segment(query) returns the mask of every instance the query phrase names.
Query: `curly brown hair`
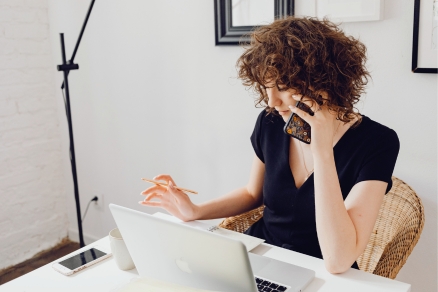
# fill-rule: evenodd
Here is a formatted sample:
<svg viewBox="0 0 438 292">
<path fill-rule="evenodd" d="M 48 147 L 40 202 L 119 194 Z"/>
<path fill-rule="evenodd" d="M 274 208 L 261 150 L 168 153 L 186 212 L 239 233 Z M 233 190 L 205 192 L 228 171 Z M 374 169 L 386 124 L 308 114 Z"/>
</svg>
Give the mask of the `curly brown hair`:
<svg viewBox="0 0 438 292">
<path fill-rule="evenodd" d="M 279 90 L 291 89 L 308 96 L 314 101 L 328 106 L 330 110 L 337 113 L 338 119 L 348 123 L 357 115 L 354 111 L 354 107 L 364 90 L 370 76 L 365 66 L 366 59 L 366 46 L 351 36 L 346 36 L 342 30 L 335 24 L 326 19 L 320 20 L 310 17 L 290 17 L 277 20 L 269 25 L 260 27 L 251 33 L 251 42 L 237 61 L 238 75 L 244 85 L 254 89 L 259 95 L 256 101 L 256 105 L 266 106 L 269 113 L 275 110 L 268 107 L 268 98 L 265 85 L 274 82 Z M 324 97 L 326 92 L 328 99 Z"/>
</svg>

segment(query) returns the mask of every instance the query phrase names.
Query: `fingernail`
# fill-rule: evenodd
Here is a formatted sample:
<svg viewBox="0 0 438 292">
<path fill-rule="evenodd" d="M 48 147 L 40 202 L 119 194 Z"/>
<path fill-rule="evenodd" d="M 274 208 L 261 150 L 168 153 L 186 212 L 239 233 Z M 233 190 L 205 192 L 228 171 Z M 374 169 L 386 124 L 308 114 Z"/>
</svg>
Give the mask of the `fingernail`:
<svg viewBox="0 0 438 292">
<path fill-rule="evenodd" d="M 140 204 L 141 204 L 144 202 L 142 201 L 137 202 Z"/>
<path fill-rule="evenodd" d="M 293 105 L 289 105 L 289 108 L 292 109 L 297 108 Z"/>
</svg>

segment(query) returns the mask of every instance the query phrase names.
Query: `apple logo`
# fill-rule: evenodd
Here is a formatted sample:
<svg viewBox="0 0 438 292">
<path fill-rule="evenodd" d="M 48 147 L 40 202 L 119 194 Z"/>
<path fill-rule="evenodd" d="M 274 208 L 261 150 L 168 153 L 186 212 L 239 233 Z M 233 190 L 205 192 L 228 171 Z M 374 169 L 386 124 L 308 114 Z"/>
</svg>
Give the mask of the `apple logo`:
<svg viewBox="0 0 438 292">
<path fill-rule="evenodd" d="M 175 260 L 176 264 L 180 270 L 181 270 L 187 273 L 192 273 L 192 272 L 189 267 L 188 263 L 184 261 L 182 257 L 179 259 L 177 259 Z"/>
</svg>

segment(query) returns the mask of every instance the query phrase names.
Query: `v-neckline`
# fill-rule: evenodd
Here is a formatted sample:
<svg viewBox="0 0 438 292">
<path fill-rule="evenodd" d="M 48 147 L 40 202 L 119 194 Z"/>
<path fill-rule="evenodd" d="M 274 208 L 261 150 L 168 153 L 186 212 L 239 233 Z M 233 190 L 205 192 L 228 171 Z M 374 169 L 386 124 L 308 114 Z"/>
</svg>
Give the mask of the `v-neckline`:
<svg viewBox="0 0 438 292">
<path fill-rule="evenodd" d="M 307 182 L 312 176 L 313 178 L 313 171 L 301 185 L 302 186 L 298 187 L 296 185 L 296 181 L 294 176 L 292 170 L 290 163 L 290 158 L 291 160 L 290 154 L 292 139 L 294 139 L 294 138 L 288 135 L 284 135 L 285 139 L 285 146 L 286 156 L 287 158 L 285 162 L 286 162 L 287 168 L 289 171 L 290 176 L 292 179 L 292 183 L 295 190 L 299 191 Z"/>
<path fill-rule="evenodd" d="M 295 139 L 287 135 L 286 135 L 288 139 L 287 140 L 288 143 L 286 143 L 287 147 L 286 146 L 287 156 L 287 166 L 289 170 L 291 178 L 292 178 L 293 187 L 298 191 L 312 178 L 313 178 L 314 171 L 312 169 L 312 173 L 309 175 L 308 176 L 301 185 L 302 186 L 298 187 L 296 185 L 296 181 L 292 171 L 292 169 L 290 165 L 290 149 L 292 141 L 291 139 Z M 340 142 L 338 140 L 338 142 L 335 146 Z"/>
<path fill-rule="evenodd" d="M 295 139 L 289 135 L 285 135 L 286 139 L 287 162 L 287 166 L 289 170 L 290 174 L 292 178 L 294 188 L 298 191 L 302 189 L 305 184 L 312 178 L 313 180 L 314 170 L 301 185 L 300 187 L 296 187 L 296 182 L 292 172 L 292 170 L 290 166 L 290 147 L 291 139 Z M 349 133 L 352 126 L 350 126 L 346 131 L 340 138 L 333 147 L 333 152 L 335 153 L 336 148 L 342 140 L 346 140 L 343 138 Z M 363 123 L 363 118 L 366 116 L 362 115 L 362 121 Z M 336 155 L 334 158 L 336 162 Z"/>
</svg>

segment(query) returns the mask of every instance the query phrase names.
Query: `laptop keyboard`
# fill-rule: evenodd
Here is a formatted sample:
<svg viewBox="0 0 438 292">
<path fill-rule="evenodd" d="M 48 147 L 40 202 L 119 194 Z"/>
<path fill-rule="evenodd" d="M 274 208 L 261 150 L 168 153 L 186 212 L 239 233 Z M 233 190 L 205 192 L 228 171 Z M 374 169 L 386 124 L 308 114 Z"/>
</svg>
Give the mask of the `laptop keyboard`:
<svg viewBox="0 0 438 292">
<path fill-rule="evenodd" d="M 259 292 L 261 291 L 274 292 L 280 292 L 285 291 L 289 288 L 281 284 L 275 283 L 274 283 L 271 281 L 257 277 L 255 277 L 256 282 L 257 286 Z"/>
</svg>

